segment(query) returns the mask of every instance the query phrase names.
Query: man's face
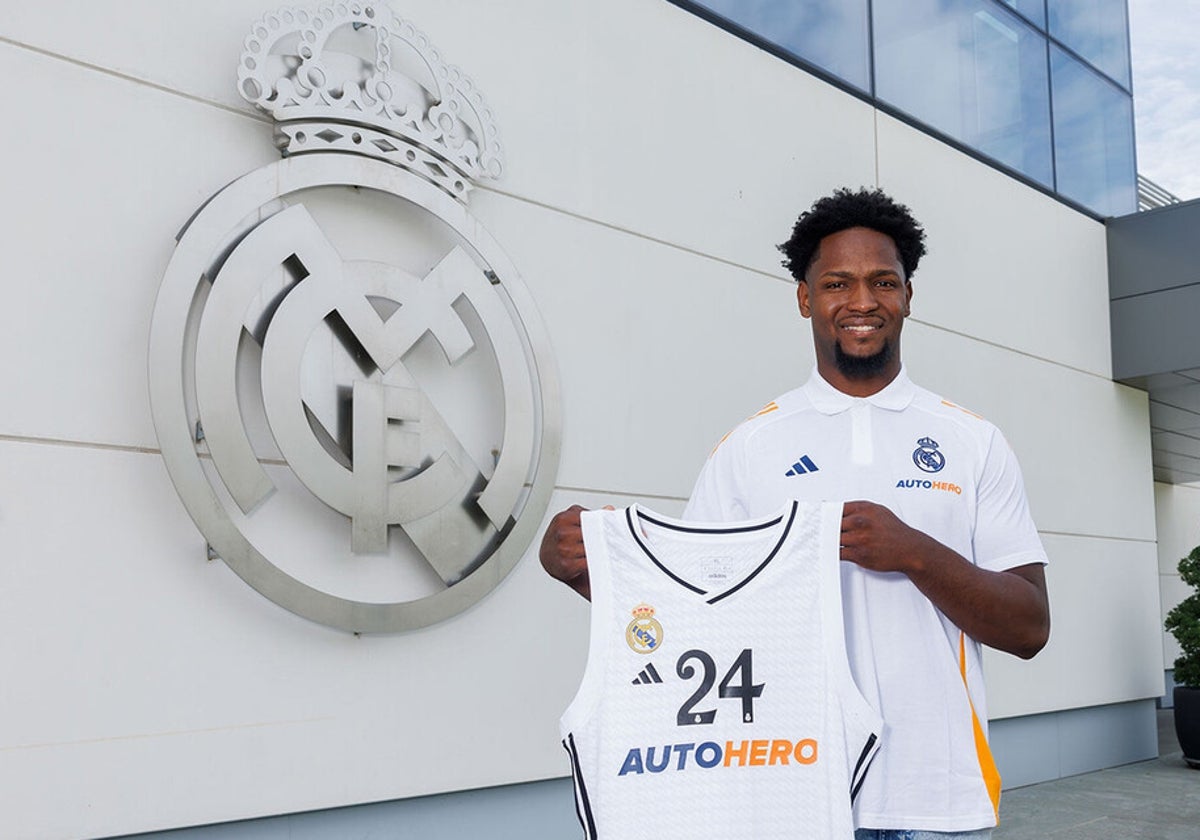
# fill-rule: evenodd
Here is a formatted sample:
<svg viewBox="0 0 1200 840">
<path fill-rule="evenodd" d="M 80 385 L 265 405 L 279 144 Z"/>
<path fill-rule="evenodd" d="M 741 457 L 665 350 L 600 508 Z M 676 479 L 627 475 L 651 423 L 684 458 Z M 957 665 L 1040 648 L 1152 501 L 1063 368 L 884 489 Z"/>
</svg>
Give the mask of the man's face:
<svg viewBox="0 0 1200 840">
<path fill-rule="evenodd" d="M 890 237 L 871 229 L 855 227 L 822 238 L 816 257 L 798 287 L 800 313 L 806 318 L 811 318 L 818 369 L 822 376 L 839 390 L 858 396 L 866 396 L 886 386 L 900 369 L 899 342 L 904 318 L 909 314 L 912 286 L 905 278 L 902 265 L 894 242 Z"/>
</svg>

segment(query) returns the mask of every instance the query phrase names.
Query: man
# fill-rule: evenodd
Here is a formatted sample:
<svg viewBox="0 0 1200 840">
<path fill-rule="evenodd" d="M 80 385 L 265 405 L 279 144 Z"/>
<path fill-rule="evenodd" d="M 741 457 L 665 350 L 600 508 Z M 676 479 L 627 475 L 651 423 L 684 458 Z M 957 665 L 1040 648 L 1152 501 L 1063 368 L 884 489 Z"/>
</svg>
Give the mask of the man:
<svg viewBox="0 0 1200 840">
<path fill-rule="evenodd" d="M 796 281 L 800 315 L 811 320 L 817 364 L 808 384 L 775 400 L 728 435 L 713 452 L 698 479 L 684 518 L 724 522 L 769 514 L 787 498 L 845 501 L 840 539 L 847 646 L 855 681 L 886 722 L 881 748 L 856 802 L 857 840 L 984 840 L 998 819 L 999 779 L 986 742 L 986 709 L 981 674 L 981 643 L 1029 659 L 1045 645 L 1049 631 L 1049 611 L 1043 569 L 1046 558 L 1029 513 L 1016 460 L 1000 433 L 983 419 L 912 384 L 901 365 L 900 338 L 913 294 L 911 278 L 924 251 L 924 232 L 907 210 L 879 190 L 840 191 L 819 200 L 800 217 L 782 252 Z M 541 561 L 548 572 L 588 597 L 587 568 L 576 507 L 555 516 L 542 542 Z"/>
</svg>

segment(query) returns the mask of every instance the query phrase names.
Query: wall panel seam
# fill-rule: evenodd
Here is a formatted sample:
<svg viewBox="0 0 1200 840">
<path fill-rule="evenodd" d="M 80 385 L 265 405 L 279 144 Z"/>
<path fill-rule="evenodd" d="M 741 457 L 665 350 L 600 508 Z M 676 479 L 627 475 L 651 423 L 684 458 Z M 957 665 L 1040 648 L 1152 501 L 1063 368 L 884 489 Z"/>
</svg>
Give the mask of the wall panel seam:
<svg viewBox="0 0 1200 840">
<path fill-rule="evenodd" d="M 19 435 L 5 434 L 0 434 L 0 443 L 16 443 L 73 448 L 79 448 L 127 452 L 142 454 L 161 455 L 161 450 L 154 447 L 140 446 L 132 444 L 119 444 L 99 442 Z"/>
<path fill-rule="evenodd" d="M 0 34 L 0 44 L 4 44 L 42 56 L 60 61 L 107 76 L 136 84 L 192 102 L 215 108 L 235 115 L 267 124 L 271 123 L 270 116 L 223 103 L 107 67 L 20 41 Z"/>
<path fill-rule="evenodd" d="M 591 224 L 694 256 L 754 274 L 758 276 L 792 285 L 796 282 L 791 277 L 782 277 L 739 262 L 656 237 L 610 222 L 591 217 L 525 196 L 488 186 L 479 188 L 479 192 L 485 192 L 504 197 L 553 212 L 585 223 Z M 1043 362 L 1109 382 L 1113 381 L 1109 375 L 1043 356 L 998 342 L 972 335 L 914 317 L 910 315 L 908 321 L 924 326 Z"/>
<path fill-rule="evenodd" d="M 626 489 L 601 488 L 589 487 L 556 485 L 554 491 L 625 496 L 668 501 L 686 502 L 688 497 L 675 495 L 652 493 Z"/>
<path fill-rule="evenodd" d="M 1038 533 L 1043 536 L 1049 536 L 1114 541 L 1129 542 L 1152 545 L 1157 545 L 1157 538 L 1117 536 L 1119 535 L 1092 534 L 1038 529 Z"/>
</svg>

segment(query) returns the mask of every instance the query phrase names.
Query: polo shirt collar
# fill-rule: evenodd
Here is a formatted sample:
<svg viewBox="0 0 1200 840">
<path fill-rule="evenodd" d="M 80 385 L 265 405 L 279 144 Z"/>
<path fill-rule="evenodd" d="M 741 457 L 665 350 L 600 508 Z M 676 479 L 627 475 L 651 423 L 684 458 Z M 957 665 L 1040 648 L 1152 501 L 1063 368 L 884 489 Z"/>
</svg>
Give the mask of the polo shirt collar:
<svg viewBox="0 0 1200 840">
<path fill-rule="evenodd" d="M 903 365 L 895 379 L 879 392 L 864 398 L 854 397 L 839 391 L 822 378 L 814 365 L 811 376 L 804 388 L 804 392 L 816 409 L 824 414 L 831 415 L 840 413 L 852 407 L 856 403 L 864 402 L 879 408 L 894 411 L 900 411 L 908 407 L 915 395 L 916 388 L 909 378 Z"/>
</svg>

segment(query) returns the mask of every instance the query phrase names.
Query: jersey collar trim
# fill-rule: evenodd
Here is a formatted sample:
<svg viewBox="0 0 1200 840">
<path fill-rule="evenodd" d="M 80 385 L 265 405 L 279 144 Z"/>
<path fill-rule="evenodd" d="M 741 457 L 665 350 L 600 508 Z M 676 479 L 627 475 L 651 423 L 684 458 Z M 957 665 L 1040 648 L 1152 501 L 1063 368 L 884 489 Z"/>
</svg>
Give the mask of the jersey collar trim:
<svg viewBox="0 0 1200 840">
<path fill-rule="evenodd" d="M 910 405 L 916 394 L 916 387 L 907 376 L 906 369 L 902 367 L 896 378 L 882 390 L 870 396 L 863 398 L 853 397 L 839 391 L 822 378 L 814 365 L 809 381 L 803 387 L 804 392 L 814 407 L 823 414 L 832 415 L 845 411 L 857 402 L 864 402 L 879 408 L 892 411 L 902 411 Z"/>
<path fill-rule="evenodd" d="M 632 537 L 645 555 L 666 575 L 680 585 L 702 597 L 710 604 L 714 604 L 740 590 L 758 576 L 772 561 L 790 536 L 800 504 L 794 499 L 789 501 L 779 513 L 768 518 L 727 525 L 697 525 L 652 514 L 635 503 L 624 509 L 626 524 Z M 726 534 L 762 531 L 776 527 L 784 523 L 775 544 L 753 570 L 723 590 L 706 590 L 698 587 L 677 575 L 658 558 L 642 536 L 639 524 L 643 520 L 668 530 L 684 533 L 717 534 Z"/>
</svg>

